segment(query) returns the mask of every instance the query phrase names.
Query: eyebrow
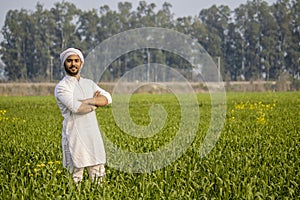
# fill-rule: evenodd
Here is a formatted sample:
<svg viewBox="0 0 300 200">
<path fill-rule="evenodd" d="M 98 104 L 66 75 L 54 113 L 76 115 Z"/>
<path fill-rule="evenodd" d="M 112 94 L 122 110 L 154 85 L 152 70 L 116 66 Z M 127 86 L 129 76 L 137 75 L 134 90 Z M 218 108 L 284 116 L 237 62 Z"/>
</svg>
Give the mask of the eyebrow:
<svg viewBox="0 0 300 200">
<path fill-rule="evenodd" d="M 81 60 L 79 58 L 75 58 L 75 59 L 68 58 L 67 61 L 73 61 L 73 60 L 77 61 Z"/>
</svg>

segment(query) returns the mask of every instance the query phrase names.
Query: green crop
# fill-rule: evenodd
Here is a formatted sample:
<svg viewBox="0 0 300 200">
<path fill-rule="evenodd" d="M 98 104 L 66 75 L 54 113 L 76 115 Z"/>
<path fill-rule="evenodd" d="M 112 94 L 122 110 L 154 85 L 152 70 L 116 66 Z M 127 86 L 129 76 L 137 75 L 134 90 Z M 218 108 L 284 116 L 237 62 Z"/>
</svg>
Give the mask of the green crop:
<svg viewBox="0 0 300 200">
<path fill-rule="evenodd" d="M 227 93 L 227 108 L 226 119 L 221 136 L 212 150 L 206 157 L 202 158 L 199 153 L 202 143 L 209 126 L 211 103 L 208 94 L 198 94 L 200 121 L 195 139 L 184 154 L 174 162 L 161 169 L 148 173 L 134 173 L 119 171 L 107 165 L 107 176 L 100 186 L 93 183 L 89 180 L 86 171 L 84 181 L 78 186 L 74 185 L 68 171 L 62 167 L 61 139 L 62 117 L 53 97 L 0 97 L 0 134 L 1 138 L 0 171 L 0 199 L 7 199 L 300 199 L 300 194 L 300 93 Z M 112 106 L 97 109 L 97 114 L 100 128 L 107 138 L 121 148 L 128 151 L 142 153 L 154 151 L 167 144 L 173 139 L 180 126 L 180 106 L 173 94 L 159 95 L 136 94 L 130 99 L 130 115 L 135 124 L 144 125 L 151 123 L 148 111 L 153 104 L 160 104 L 168 114 L 164 127 L 160 132 L 149 138 L 136 138 L 123 132 L 116 124 L 112 112 Z"/>
</svg>

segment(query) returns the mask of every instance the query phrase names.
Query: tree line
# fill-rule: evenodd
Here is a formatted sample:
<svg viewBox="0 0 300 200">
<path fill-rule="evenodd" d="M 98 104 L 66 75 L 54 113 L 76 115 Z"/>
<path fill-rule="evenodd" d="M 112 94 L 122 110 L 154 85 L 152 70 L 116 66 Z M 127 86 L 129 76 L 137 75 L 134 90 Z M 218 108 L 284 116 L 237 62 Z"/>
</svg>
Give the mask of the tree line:
<svg viewBox="0 0 300 200">
<path fill-rule="evenodd" d="M 60 66 L 59 55 L 61 51 L 68 47 L 78 47 L 86 54 L 107 38 L 124 31 L 136 28 L 147 27 L 159 27 L 171 29 L 187 35 L 193 38 L 203 46 L 213 59 L 219 58 L 221 62 L 220 68 L 223 79 L 228 81 L 245 80 L 277 80 L 283 72 L 295 79 L 300 79 L 300 0 L 279 0 L 271 6 L 263 0 L 253 0 L 241 5 L 232 11 L 227 5 L 218 6 L 214 5 L 207 9 L 200 10 L 198 15 L 175 18 L 171 3 L 165 2 L 159 10 L 155 4 L 141 0 L 135 10 L 130 2 L 119 2 L 117 10 L 112 10 L 107 5 L 89 10 L 81 10 L 71 3 L 64 1 L 55 3 L 52 8 L 46 9 L 38 2 L 34 10 L 11 10 L 7 12 L 4 26 L 2 28 L 3 40 L 0 45 L 1 59 L 5 65 L 4 72 L 9 81 L 58 81 L 63 75 L 63 70 Z M 128 70 L 143 63 L 163 61 L 169 66 L 176 68 L 191 69 L 191 64 L 178 56 L 171 53 L 154 49 L 142 49 L 131 52 L 115 60 L 110 66 L 108 71 L 102 78 L 106 81 L 116 81 Z"/>
</svg>

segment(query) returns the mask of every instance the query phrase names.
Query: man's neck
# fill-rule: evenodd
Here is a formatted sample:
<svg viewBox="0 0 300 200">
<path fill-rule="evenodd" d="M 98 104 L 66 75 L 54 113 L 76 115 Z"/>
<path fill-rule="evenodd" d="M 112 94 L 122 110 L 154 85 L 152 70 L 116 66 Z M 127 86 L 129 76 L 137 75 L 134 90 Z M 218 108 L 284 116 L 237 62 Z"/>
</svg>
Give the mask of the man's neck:
<svg viewBox="0 0 300 200">
<path fill-rule="evenodd" d="M 79 82 L 80 79 L 80 74 L 75 75 L 71 75 L 67 73 L 66 74 L 67 76 L 76 78 Z"/>
<path fill-rule="evenodd" d="M 74 77 L 79 81 L 80 79 L 80 75 L 78 74 Z"/>
</svg>

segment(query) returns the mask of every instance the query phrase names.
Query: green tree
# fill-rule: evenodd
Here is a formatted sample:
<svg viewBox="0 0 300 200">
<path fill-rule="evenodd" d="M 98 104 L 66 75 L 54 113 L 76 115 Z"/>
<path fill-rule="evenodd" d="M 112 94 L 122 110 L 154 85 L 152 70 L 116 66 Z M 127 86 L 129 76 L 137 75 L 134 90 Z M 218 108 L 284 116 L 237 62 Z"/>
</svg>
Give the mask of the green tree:
<svg viewBox="0 0 300 200">
<path fill-rule="evenodd" d="M 5 70 L 10 80 L 16 81 L 17 80 L 27 80 L 26 53 L 25 55 L 26 46 L 29 42 L 28 41 L 28 12 L 23 9 L 19 11 L 17 10 L 11 10 L 7 13 L 4 27 L 2 29 L 2 33 L 4 37 L 4 41 L 1 44 L 2 48 L 1 49 L 2 59 L 6 66 Z"/>
<path fill-rule="evenodd" d="M 118 15 L 116 11 L 112 11 L 109 7 L 110 6 L 105 5 L 105 6 L 100 7 L 100 21 L 97 28 L 97 38 L 98 42 L 101 42 L 106 39 L 118 33 L 119 33 L 120 28 L 119 27 L 119 19 Z"/>
<path fill-rule="evenodd" d="M 266 2 L 262 2 L 258 7 L 260 27 L 261 30 L 260 39 L 261 50 L 260 55 L 260 72 L 258 73 L 262 74 L 262 78 L 266 80 L 275 80 L 278 75 L 278 72 L 275 66 L 276 66 L 276 60 L 277 54 L 278 54 L 276 50 L 277 42 L 278 35 L 277 34 L 278 26 L 276 22 L 276 20 L 273 15 L 274 12 L 272 8 Z"/>
<path fill-rule="evenodd" d="M 261 58 L 260 60 L 261 46 L 260 42 L 261 26 L 259 20 L 258 6 L 259 2 L 255 1 L 251 2 L 248 1 L 245 8 L 246 8 L 246 15 L 248 16 L 245 26 L 246 24 L 245 37 L 245 45 L 246 43 L 245 50 L 245 78 L 248 80 L 252 79 L 257 79 L 261 78 L 260 76 L 260 72 Z"/>
<path fill-rule="evenodd" d="M 225 70 L 226 76 L 230 78 L 228 79 L 231 80 L 235 81 L 239 80 L 244 77 L 243 76 L 244 56 L 243 52 L 244 48 L 244 39 L 239 29 L 238 31 L 236 24 L 232 23 L 230 23 L 228 27 L 228 33 L 226 47 L 226 57 L 224 58 L 227 66 Z"/>
<path fill-rule="evenodd" d="M 142 27 L 154 27 L 156 24 L 156 14 L 154 11 L 154 10 L 156 7 L 157 6 L 153 3 L 147 4 L 146 1 L 140 1 L 138 6 L 137 9 L 136 15 L 138 23 L 136 25 L 137 27 L 135 28 Z"/>
<path fill-rule="evenodd" d="M 204 47 L 212 57 L 214 60 L 218 57 L 223 61 L 225 61 L 226 56 L 227 57 L 226 53 L 226 48 L 228 40 L 228 26 L 230 19 L 231 12 L 228 6 L 221 6 L 217 7 L 216 4 L 208 9 L 205 9 L 200 12 L 199 17 L 199 18 L 206 26 L 207 31 L 206 32 L 205 40 L 202 40 L 202 44 Z M 221 68 L 221 72 L 224 77 L 225 71 L 228 68 L 226 62 L 222 62 Z"/>
<path fill-rule="evenodd" d="M 274 13 L 277 23 L 279 27 L 278 31 L 278 35 L 277 52 L 278 50 L 277 59 L 276 66 L 275 66 L 278 72 L 277 71 L 277 75 L 278 77 L 281 72 L 287 71 L 288 65 L 288 60 L 290 55 L 288 54 L 289 50 L 289 46 L 291 45 L 292 41 L 292 34 L 290 24 L 291 20 L 292 22 L 291 5 L 289 0 L 278 0 L 274 7 L 275 8 Z"/>
<path fill-rule="evenodd" d="M 91 9 L 93 10 L 86 11 L 82 11 L 78 20 L 78 25 L 76 29 L 76 35 L 77 37 L 80 41 L 81 45 L 80 45 L 82 49 L 87 51 L 93 49 L 97 44 L 99 42 L 97 38 L 98 31 L 100 19 L 100 17 L 99 17 L 96 9 Z"/>
<path fill-rule="evenodd" d="M 132 4 L 128 2 L 123 2 L 125 3 L 120 2 L 119 4 L 118 2 L 118 11 L 119 9 L 118 18 L 118 22 L 120 23 L 119 28 L 120 26 L 120 32 L 123 31 L 129 30 L 133 25 L 135 20 L 135 17 L 132 11 L 131 12 L 132 7 Z"/>
<path fill-rule="evenodd" d="M 36 11 L 32 13 L 30 17 L 31 19 L 31 28 L 30 33 L 32 36 L 31 46 L 26 46 L 28 47 L 26 51 L 30 53 L 28 57 L 29 64 L 28 73 L 28 78 L 32 81 L 52 81 L 53 55 L 51 51 L 52 42 L 53 38 L 53 32 L 54 24 L 51 20 L 50 12 L 44 9 L 42 5 L 38 3 L 36 6 Z"/>
<path fill-rule="evenodd" d="M 291 23 L 292 41 L 290 46 L 289 47 L 289 52 L 288 50 L 289 58 L 288 56 L 289 70 L 290 74 L 295 78 L 300 78 L 300 31 L 300 14 L 299 16 L 300 10 L 300 1 L 298 0 L 293 0 L 292 3 L 291 11 L 291 15 L 293 16 Z"/>
<path fill-rule="evenodd" d="M 170 3 L 165 2 L 162 7 L 163 8 L 159 10 L 156 15 L 156 22 L 155 26 L 160 27 L 172 29 L 174 28 L 174 15 L 171 10 L 172 6 Z"/>
</svg>

